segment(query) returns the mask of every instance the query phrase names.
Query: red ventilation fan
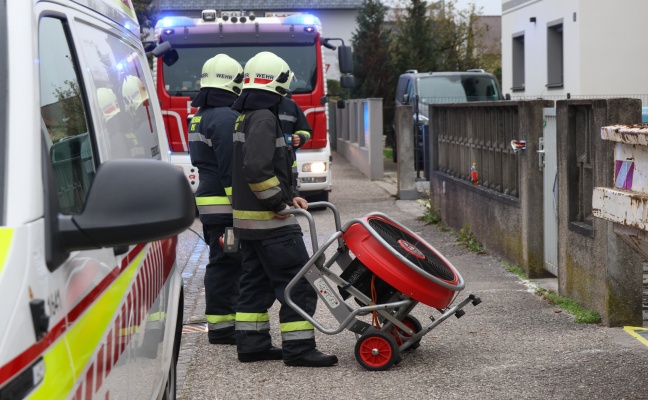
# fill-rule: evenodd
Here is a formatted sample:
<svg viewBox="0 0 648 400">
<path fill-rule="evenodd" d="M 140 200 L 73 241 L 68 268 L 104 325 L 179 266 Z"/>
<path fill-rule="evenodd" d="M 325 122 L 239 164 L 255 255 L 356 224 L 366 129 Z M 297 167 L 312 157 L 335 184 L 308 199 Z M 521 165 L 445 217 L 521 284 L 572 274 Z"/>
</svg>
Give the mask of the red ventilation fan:
<svg viewBox="0 0 648 400">
<path fill-rule="evenodd" d="M 313 218 L 306 210 L 292 209 L 285 213 L 304 215 L 309 221 L 314 254 L 285 290 L 286 303 L 325 334 L 336 334 L 347 329 L 359 336 L 355 348 L 356 361 L 368 370 L 385 370 L 398 363 L 404 351 L 419 348 L 422 337 L 453 314 L 458 318 L 465 314 L 463 307 L 470 303 L 476 306 L 482 301 L 472 294 L 453 306 L 453 302 L 464 287 L 463 278 L 450 262 L 422 238 L 382 213 L 372 213 L 360 218 L 356 218 L 341 226 L 338 212 L 333 204 L 326 202 L 308 204 L 314 207 L 326 207 L 332 210 L 335 218 L 337 230 L 319 249 Z M 338 327 L 330 328 L 322 325 L 292 301 L 290 294 L 296 282 L 302 277 L 306 278 L 339 323 Z M 419 302 L 441 313 L 440 317 L 430 316 L 431 325 L 424 326 L 410 313 Z M 338 244 L 337 252 L 327 261 L 324 252 L 334 243 Z M 338 274 L 332 268 L 335 264 L 343 271 Z"/>
</svg>

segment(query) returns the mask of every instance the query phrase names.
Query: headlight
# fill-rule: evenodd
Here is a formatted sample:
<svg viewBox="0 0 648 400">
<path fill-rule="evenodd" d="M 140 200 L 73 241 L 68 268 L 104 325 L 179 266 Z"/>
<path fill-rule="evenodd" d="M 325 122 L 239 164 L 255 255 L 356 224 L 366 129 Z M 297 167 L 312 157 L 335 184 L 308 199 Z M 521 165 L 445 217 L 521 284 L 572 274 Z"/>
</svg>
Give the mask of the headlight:
<svg viewBox="0 0 648 400">
<path fill-rule="evenodd" d="M 306 172 L 319 173 L 325 172 L 327 170 L 326 163 L 322 162 L 315 162 L 311 163 L 304 163 L 302 166 L 302 172 Z"/>
</svg>

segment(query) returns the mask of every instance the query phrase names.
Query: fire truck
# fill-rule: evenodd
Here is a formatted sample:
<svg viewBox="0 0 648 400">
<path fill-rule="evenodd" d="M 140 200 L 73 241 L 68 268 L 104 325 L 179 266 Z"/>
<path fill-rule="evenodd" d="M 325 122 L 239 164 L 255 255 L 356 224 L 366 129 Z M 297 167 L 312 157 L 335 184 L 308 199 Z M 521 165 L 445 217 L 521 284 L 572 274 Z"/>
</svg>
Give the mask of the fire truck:
<svg viewBox="0 0 648 400">
<path fill-rule="evenodd" d="M 332 187 L 331 163 L 332 159 L 328 130 L 328 105 L 326 99 L 326 71 L 322 46 L 332 49 L 337 48 L 321 35 L 321 22 L 313 15 L 300 13 L 282 16 L 257 16 L 240 12 L 224 12 L 213 10 L 203 10 L 200 18 L 181 16 L 167 16 L 156 23 L 157 49 L 152 53 L 157 56 L 154 61 L 153 70 L 168 137 L 171 161 L 183 170 L 194 190 L 198 187 L 198 171 L 191 164 L 188 152 L 188 123 L 197 109 L 191 106 L 192 99 L 199 93 L 201 69 L 205 61 L 217 54 L 224 53 L 235 59 L 244 66 L 251 57 L 262 51 L 271 51 L 286 61 L 295 75 L 290 87 L 292 98 L 302 109 L 314 131 L 311 138 L 297 153 L 297 162 L 300 194 L 310 201 L 327 201 Z M 342 73 L 352 73 L 351 49 L 343 43 L 338 49 L 339 66 Z M 353 86 L 353 77 L 345 74 L 340 81 L 343 87 Z"/>
</svg>

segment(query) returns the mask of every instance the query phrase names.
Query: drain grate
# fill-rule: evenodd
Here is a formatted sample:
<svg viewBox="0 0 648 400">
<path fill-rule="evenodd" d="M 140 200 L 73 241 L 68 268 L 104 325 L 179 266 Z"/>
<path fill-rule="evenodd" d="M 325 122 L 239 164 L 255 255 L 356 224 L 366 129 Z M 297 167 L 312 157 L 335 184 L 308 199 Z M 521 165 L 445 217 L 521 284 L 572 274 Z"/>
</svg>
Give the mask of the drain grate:
<svg viewBox="0 0 648 400">
<path fill-rule="evenodd" d="M 208 330 L 208 326 L 206 322 L 202 323 L 197 323 L 187 324 L 183 325 L 182 332 L 183 334 L 194 333 L 207 332 Z"/>
</svg>

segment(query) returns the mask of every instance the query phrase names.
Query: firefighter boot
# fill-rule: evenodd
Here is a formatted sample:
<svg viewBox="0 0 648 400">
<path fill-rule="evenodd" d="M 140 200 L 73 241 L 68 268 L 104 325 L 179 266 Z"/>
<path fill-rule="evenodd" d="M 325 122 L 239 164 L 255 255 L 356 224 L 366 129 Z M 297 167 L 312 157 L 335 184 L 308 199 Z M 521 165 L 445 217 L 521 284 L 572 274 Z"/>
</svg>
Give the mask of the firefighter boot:
<svg viewBox="0 0 648 400">
<path fill-rule="evenodd" d="M 262 361 L 269 360 L 279 360 L 283 359 L 283 353 L 281 349 L 273 346 L 268 349 L 264 351 L 249 353 L 238 353 L 238 360 L 245 363 L 250 362 Z"/>
<path fill-rule="evenodd" d="M 293 360 L 287 361 L 289 360 L 284 361 L 285 365 L 290 366 L 315 367 L 327 367 L 332 366 L 338 362 L 336 355 L 331 355 L 325 354 L 315 348 L 314 350 Z"/>
</svg>

